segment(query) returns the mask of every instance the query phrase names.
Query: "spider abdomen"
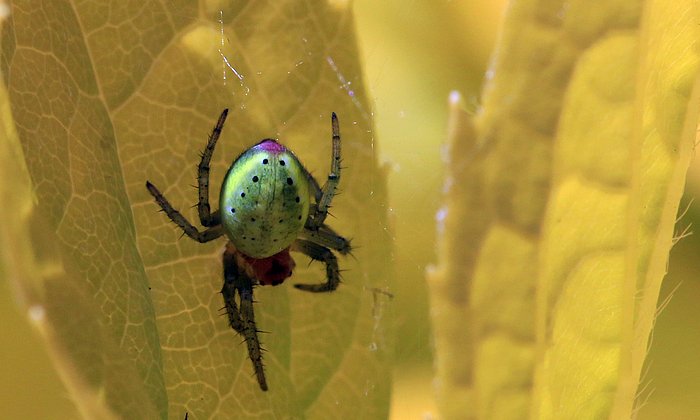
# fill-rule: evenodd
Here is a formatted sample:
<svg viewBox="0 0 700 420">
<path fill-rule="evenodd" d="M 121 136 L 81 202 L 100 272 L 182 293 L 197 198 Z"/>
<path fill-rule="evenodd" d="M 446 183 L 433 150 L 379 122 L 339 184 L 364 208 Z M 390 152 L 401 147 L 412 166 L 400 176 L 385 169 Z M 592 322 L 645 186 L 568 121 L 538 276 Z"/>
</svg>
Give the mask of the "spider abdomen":
<svg viewBox="0 0 700 420">
<path fill-rule="evenodd" d="M 294 154 L 275 140 L 266 139 L 241 154 L 230 167 L 224 179 L 220 195 L 220 208 L 222 224 L 227 235 L 238 250 L 249 257 L 264 258 L 275 254 L 289 247 L 304 227 L 309 210 L 309 181 L 305 170 Z"/>
</svg>

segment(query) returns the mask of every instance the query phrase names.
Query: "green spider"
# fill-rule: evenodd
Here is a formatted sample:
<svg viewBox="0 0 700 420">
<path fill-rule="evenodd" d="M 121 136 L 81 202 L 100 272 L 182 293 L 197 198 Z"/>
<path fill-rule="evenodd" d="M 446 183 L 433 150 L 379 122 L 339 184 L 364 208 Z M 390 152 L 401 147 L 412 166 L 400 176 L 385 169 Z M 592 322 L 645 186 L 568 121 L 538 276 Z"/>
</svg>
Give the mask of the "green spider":
<svg viewBox="0 0 700 420">
<path fill-rule="evenodd" d="M 351 250 L 350 241 L 337 234 L 323 222 L 340 179 L 340 134 L 336 114 L 332 112 L 332 155 L 330 172 L 326 182 L 322 188 L 291 151 L 274 139 L 264 139 L 241 154 L 230 167 L 221 186 L 218 210 L 211 212 L 209 201 L 209 185 L 210 161 L 228 113 L 226 108 L 221 114 L 203 153 L 198 168 L 198 211 L 200 222 L 206 229 L 200 231 L 170 204 L 154 185 L 147 181 L 145 186 L 170 220 L 181 228 L 185 235 L 201 243 L 209 242 L 225 235 L 228 239 L 223 255 L 224 279 L 222 293 L 230 326 L 245 339 L 256 376 L 262 391 L 268 390 L 262 360 L 261 349 L 254 318 L 253 301 L 253 286 L 258 285 L 278 285 L 291 276 L 295 263 L 288 251 L 297 251 L 326 264 L 326 282 L 321 284 L 294 284 L 297 289 L 310 292 L 332 292 L 341 281 L 337 261 L 332 249 L 346 256 Z"/>
</svg>

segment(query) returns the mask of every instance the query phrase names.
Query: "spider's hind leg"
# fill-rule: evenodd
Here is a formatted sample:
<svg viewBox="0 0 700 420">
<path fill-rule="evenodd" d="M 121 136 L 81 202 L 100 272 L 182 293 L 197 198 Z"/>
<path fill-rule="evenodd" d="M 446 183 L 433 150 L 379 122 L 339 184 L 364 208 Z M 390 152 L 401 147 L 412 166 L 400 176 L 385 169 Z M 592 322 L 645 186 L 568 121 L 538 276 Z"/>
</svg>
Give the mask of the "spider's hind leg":
<svg viewBox="0 0 700 420">
<path fill-rule="evenodd" d="M 326 262 L 326 283 L 318 284 L 294 284 L 294 288 L 310 292 L 330 292 L 335 290 L 338 286 L 340 282 L 340 274 L 338 266 L 337 259 L 331 250 L 323 246 L 311 241 L 302 239 L 297 239 L 293 244 L 291 249 L 302 253 L 308 256 L 314 260 Z"/>
<path fill-rule="evenodd" d="M 234 258 L 231 257 L 224 254 L 224 282 L 221 293 L 223 297 L 225 306 L 224 308 L 228 316 L 230 326 L 239 334 L 244 336 L 244 324 L 241 318 L 240 312 L 235 300 L 236 289 L 235 284 L 239 275 L 237 265 Z"/>
<path fill-rule="evenodd" d="M 264 391 L 268 390 L 262 359 L 262 353 L 254 317 L 253 302 L 253 281 L 239 265 L 236 259 L 235 250 L 228 245 L 223 255 L 224 275 L 224 284 L 221 292 L 224 298 L 225 306 L 229 319 L 230 326 L 244 338 L 247 345 L 248 353 L 260 387 Z M 237 291 L 239 298 L 239 305 L 236 304 L 235 297 Z"/>
</svg>

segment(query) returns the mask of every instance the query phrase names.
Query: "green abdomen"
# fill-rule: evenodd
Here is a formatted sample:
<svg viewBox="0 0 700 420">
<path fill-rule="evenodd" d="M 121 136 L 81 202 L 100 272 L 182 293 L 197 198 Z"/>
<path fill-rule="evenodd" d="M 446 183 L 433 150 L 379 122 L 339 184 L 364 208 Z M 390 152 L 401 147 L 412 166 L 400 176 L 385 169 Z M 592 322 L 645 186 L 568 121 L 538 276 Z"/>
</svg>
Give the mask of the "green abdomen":
<svg viewBox="0 0 700 420">
<path fill-rule="evenodd" d="M 303 228 L 309 211 L 309 183 L 305 171 L 295 156 L 283 146 L 275 141 L 268 138 L 245 152 L 234 162 L 225 177 L 220 194 L 220 208 L 223 226 L 228 237 L 239 251 L 253 258 L 263 258 L 273 255 L 290 246 Z"/>
</svg>

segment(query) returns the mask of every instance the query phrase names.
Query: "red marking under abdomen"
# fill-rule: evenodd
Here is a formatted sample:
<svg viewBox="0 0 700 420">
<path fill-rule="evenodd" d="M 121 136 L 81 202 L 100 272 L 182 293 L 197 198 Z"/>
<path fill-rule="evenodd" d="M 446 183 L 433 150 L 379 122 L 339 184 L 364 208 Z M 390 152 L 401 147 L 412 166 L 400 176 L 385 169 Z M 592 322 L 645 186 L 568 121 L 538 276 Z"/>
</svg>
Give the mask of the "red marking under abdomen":
<svg viewBox="0 0 700 420">
<path fill-rule="evenodd" d="M 290 277 L 295 266 L 295 263 L 289 252 L 289 247 L 267 258 L 258 259 L 247 256 L 241 253 L 241 255 L 253 272 L 255 277 L 261 285 L 271 285 L 275 286 L 283 283 L 286 278 Z"/>
</svg>

